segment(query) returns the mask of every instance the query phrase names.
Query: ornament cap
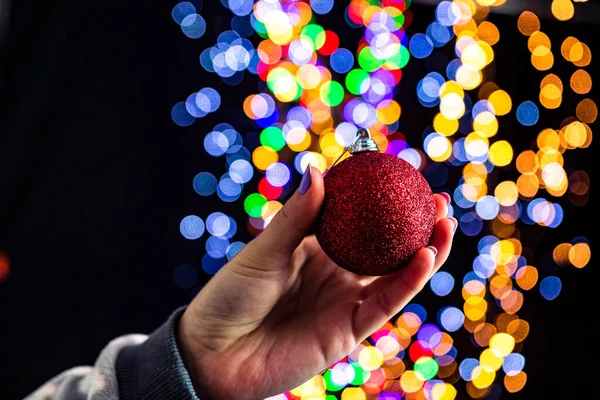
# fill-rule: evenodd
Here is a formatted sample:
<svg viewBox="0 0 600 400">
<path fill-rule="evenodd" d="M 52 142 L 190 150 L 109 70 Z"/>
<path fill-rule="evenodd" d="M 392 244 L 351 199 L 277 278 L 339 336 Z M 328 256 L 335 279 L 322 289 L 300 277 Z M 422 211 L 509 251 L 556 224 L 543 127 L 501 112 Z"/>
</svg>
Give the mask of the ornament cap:
<svg viewBox="0 0 600 400">
<path fill-rule="evenodd" d="M 380 151 L 375 141 L 371 137 L 369 130 L 365 128 L 360 128 L 357 132 L 356 138 L 353 143 L 350 147 L 350 153 L 353 154 L 370 151 Z"/>
</svg>

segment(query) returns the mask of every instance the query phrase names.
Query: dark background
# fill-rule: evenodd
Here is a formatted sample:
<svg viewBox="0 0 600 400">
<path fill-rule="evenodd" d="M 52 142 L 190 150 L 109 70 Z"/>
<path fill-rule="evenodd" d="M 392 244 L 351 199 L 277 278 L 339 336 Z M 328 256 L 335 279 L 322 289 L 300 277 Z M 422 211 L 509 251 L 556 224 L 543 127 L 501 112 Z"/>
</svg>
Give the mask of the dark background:
<svg viewBox="0 0 600 400">
<path fill-rule="evenodd" d="M 76 365 L 91 364 L 108 340 L 130 332 L 149 333 L 166 319 L 172 310 L 189 301 L 194 289 L 179 289 L 172 280 L 173 269 L 184 262 L 196 266 L 200 273 L 199 288 L 209 277 L 199 268 L 205 242 L 183 240 L 178 230 L 180 219 L 190 213 L 205 217 L 215 210 L 234 216 L 240 224 L 236 240 L 250 240 L 244 228 L 245 215 L 239 202 L 225 205 L 217 197 L 201 198 L 192 191 L 192 179 L 200 170 L 223 174 L 225 161 L 207 156 L 202 146 L 203 136 L 217 123 L 227 121 L 243 134 L 256 129 L 243 116 L 240 105 L 246 95 L 257 91 L 257 77 L 250 77 L 237 87 L 228 87 L 216 75 L 206 73 L 197 62 L 201 50 L 215 43 L 217 32 L 228 28 L 230 13 L 216 0 L 200 12 L 208 22 L 207 34 L 199 40 L 187 39 L 169 15 L 175 2 L 83 2 L 14 0 L 0 57 L 0 247 L 12 260 L 9 280 L 0 284 L 0 398 L 21 398 L 57 373 Z M 570 267 L 555 273 L 563 280 L 563 291 L 554 302 L 544 300 L 536 288 L 525 295 L 525 304 L 518 315 L 532 324 L 523 348 L 529 382 L 520 393 L 502 396 L 513 399 L 570 398 L 595 393 L 592 372 L 598 344 L 596 274 L 593 262 L 581 271 Z M 517 153 L 531 146 L 542 127 L 559 127 L 563 118 L 572 115 L 580 98 L 570 91 L 567 81 L 575 68 L 560 57 L 558 48 L 566 36 L 574 35 L 596 51 L 595 24 L 542 20 L 542 30 L 552 38 L 556 64 L 553 70 L 565 83 L 563 107 L 555 111 L 541 110 L 541 120 L 536 127 L 525 128 L 517 124 L 513 114 L 500 118 L 501 134 L 512 142 Z M 537 100 L 540 79 L 546 75 L 530 65 L 526 38 L 517 31 L 515 15 L 492 15 L 489 19 L 500 27 L 501 40 L 495 47 L 496 65 L 486 70 L 511 95 L 515 106 L 525 100 Z M 592 236 L 592 203 L 579 209 L 560 199 L 566 214 L 560 228 L 523 230 L 523 243 L 537 254 L 528 262 L 537 266 L 556 245 L 581 235 Z M 417 104 L 415 83 L 436 66 L 432 61 L 411 60 L 397 91 L 403 110 L 400 129 L 415 148 L 421 144 L 421 133 L 436 112 Z M 207 85 L 220 91 L 224 102 L 220 110 L 186 128 L 177 127 L 168 116 L 173 104 Z M 460 282 L 476 254 L 475 240 L 459 234 L 447 268 Z M 341 0 L 332 14 L 318 22 L 339 33 L 344 47 L 355 49 L 361 31 L 350 29 L 343 21 Z M 437 298 L 427 289 L 415 300 L 426 306 L 432 316 L 442 304 L 463 304 L 457 289 L 448 298 Z M 565 165 L 573 169 L 593 169 L 592 148 L 565 153 Z M 433 17 L 433 9 L 412 4 L 415 20 L 408 33 L 422 32 Z M 481 352 L 470 344 L 465 331 L 454 334 L 459 360 Z M 515 170 L 494 172 L 504 179 L 515 178 Z M 454 169 L 447 186 L 455 186 L 461 170 Z M 255 183 L 246 185 L 243 195 L 255 191 Z M 586 4 L 576 3 L 576 13 L 584 12 Z M 594 60 L 587 70 L 595 78 Z M 459 393 L 464 393 L 464 384 L 458 383 Z"/>
</svg>

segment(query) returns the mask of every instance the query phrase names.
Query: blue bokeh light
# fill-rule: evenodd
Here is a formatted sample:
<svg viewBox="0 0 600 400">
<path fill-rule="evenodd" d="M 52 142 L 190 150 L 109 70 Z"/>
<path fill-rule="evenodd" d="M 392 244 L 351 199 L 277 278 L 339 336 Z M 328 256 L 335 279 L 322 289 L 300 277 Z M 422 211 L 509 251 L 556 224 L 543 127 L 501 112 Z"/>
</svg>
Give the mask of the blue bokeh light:
<svg viewBox="0 0 600 400">
<path fill-rule="evenodd" d="M 198 14 L 190 14 L 183 19 L 181 23 L 181 28 L 184 34 L 188 37 L 193 39 L 197 39 L 203 36 L 206 31 L 206 22 L 202 16 Z"/>
<path fill-rule="evenodd" d="M 516 113 L 517 120 L 524 126 L 533 126 L 538 122 L 539 118 L 539 110 L 537 106 L 532 101 L 526 101 L 518 106 Z"/>
<path fill-rule="evenodd" d="M 445 307 L 439 312 L 438 317 L 440 325 L 446 330 L 450 332 L 454 332 L 461 328 L 464 322 L 465 316 L 461 310 L 455 307 L 449 307 Z"/>
<path fill-rule="evenodd" d="M 339 48 L 333 52 L 330 57 L 330 64 L 333 70 L 338 73 L 346 73 L 352 69 L 354 62 L 354 57 L 351 51 L 344 48 Z"/>
<path fill-rule="evenodd" d="M 200 172 L 194 177 L 193 182 L 193 187 L 196 193 L 202 196 L 210 196 L 216 191 L 217 187 L 217 181 L 216 177 L 212 174 L 208 172 Z"/>
<path fill-rule="evenodd" d="M 193 240 L 197 239 L 203 235 L 205 229 L 205 225 L 201 218 L 195 215 L 190 215 L 183 218 L 180 224 L 180 231 L 183 236 L 187 239 Z"/>
<path fill-rule="evenodd" d="M 314 12 L 321 15 L 326 14 L 332 10 L 334 4 L 334 0 L 310 0 L 310 5 Z"/>
<path fill-rule="evenodd" d="M 432 290 L 436 295 L 441 296 L 445 296 L 449 294 L 452 290 L 454 286 L 455 282 L 454 277 L 449 273 L 444 271 L 440 271 L 433 275 L 430 281 L 430 286 Z"/>
<path fill-rule="evenodd" d="M 181 2 L 174 6 L 171 15 L 174 21 L 179 25 L 181 25 L 183 20 L 188 16 L 197 13 L 196 7 L 190 2 Z"/>
<path fill-rule="evenodd" d="M 174 122 L 178 125 L 182 127 L 186 127 L 191 125 L 195 121 L 195 117 L 188 112 L 185 102 L 182 101 L 175 104 L 172 108 L 171 113 L 171 117 Z"/>
<path fill-rule="evenodd" d="M 460 375 L 462 379 L 466 381 L 470 381 L 474 378 L 473 375 L 473 371 L 481 364 L 478 360 L 474 358 L 466 358 L 460 363 L 459 370 Z"/>
<path fill-rule="evenodd" d="M 539 287 L 540 292 L 545 299 L 550 301 L 556 299 L 560 293 L 562 289 L 562 283 L 559 277 L 553 276 L 548 276 L 541 280 Z"/>
<path fill-rule="evenodd" d="M 227 249 L 226 254 L 227 259 L 230 260 L 237 254 L 238 254 L 241 249 L 245 246 L 245 243 L 238 241 L 231 243 Z"/>
<path fill-rule="evenodd" d="M 410 53 L 417 59 L 423 59 L 427 57 L 432 53 L 434 46 L 432 40 L 426 35 L 422 33 L 417 33 L 410 39 L 409 46 Z"/>
<path fill-rule="evenodd" d="M 206 228 L 208 232 L 212 235 L 217 236 L 223 236 L 229 231 L 230 227 L 230 221 L 227 215 L 220 212 L 214 212 L 209 215 L 206 220 Z"/>
<path fill-rule="evenodd" d="M 525 363 L 525 357 L 518 353 L 512 353 L 505 357 L 503 361 L 502 367 L 505 373 L 509 376 L 514 376 L 523 370 Z"/>
</svg>

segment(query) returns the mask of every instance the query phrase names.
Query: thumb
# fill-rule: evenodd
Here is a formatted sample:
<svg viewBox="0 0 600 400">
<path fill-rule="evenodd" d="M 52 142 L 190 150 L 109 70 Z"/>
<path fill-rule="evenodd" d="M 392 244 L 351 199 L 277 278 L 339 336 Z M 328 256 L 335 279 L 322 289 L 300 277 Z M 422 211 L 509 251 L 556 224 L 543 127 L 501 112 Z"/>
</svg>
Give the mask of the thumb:
<svg viewBox="0 0 600 400">
<path fill-rule="evenodd" d="M 259 249 L 277 253 L 291 254 L 302 241 L 306 233 L 316 220 L 324 198 L 324 188 L 323 177 L 319 170 L 309 165 L 305 171 L 298 189 L 273 218 L 265 230 L 255 239 L 256 245 Z"/>
</svg>

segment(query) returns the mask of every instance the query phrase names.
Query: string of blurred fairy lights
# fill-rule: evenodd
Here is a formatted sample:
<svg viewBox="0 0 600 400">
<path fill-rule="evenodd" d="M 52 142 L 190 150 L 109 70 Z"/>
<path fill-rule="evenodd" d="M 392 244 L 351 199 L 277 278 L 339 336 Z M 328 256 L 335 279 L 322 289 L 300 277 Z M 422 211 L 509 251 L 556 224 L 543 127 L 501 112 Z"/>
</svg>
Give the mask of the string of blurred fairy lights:
<svg viewBox="0 0 600 400">
<path fill-rule="evenodd" d="M 584 206 L 589 199 L 589 174 L 564 168 L 564 152 L 588 147 L 593 139 L 590 125 L 598 116 L 596 104 L 587 97 L 577 104 L 575 115 L 564 120 L 558 129 L 541 129 L 532 148 L 516 154 L 510 142 L 499 138 L 500 121 L 513 111 L 518 122 L 526 128 L 539 124 L 542 108 L 552 110 L 561 106 L 565 88 L 559 76 L 550 73 L 541 80 L 539 99 L 525 100 L 514 108 L 512 96 L 484 77 L 483 69 L 494 61 L 494 46 L 500 41 L 500 30 L 486 19 L 489 8 L 502 6 L 507 0 L 467 0 L 439 1 L 434 20 L 423 33 L 416 33 L 409 39 L 405 32 L 412 19 L 409 0 L 349 0 L 344 15 L 349 27 L 364 29 L 356 50 L 341 48 L 338 35 L 314 22 L 333 8 L 333 0 L 288 1 L 284 0 L 220 0 L 232 12 L 231 29 L 220 33 L 216 44 L 200 53 L 201 67 L 220 76 L 226 84 L 234 86 L 242 82 L 246 71 L 259 77 L 263 89 L 241 102 L 242 111 L 260 128 L 259 143 L 252 151 L 244 146 L 244 137 L 229 124 L 221 123 L 205 136 L 204 148 L 212 157 L 225 157 L 226 172 L 219 179 L 209 172 L 200 172 L 193 178 L 193 188 L 201 197 L 216 194 L 226 203 L 241 200 L 242 187 L 253 179 L 255 171 L 263 175 L 258 182 L 257 191 L 243 198 L 250 233 L 258 234 L 281 207 L 294 173 L 302 173 L 309 163 L 324 172 L 352 141 L 358 127 L 369 128 L 380 149 L 403 158 L 421 170 L 439 192 L 447 182 L 447 166 L 463 168 L 461 180 L 452 192 L 451 212 L 459 221 L 459 229 L 465 236 L 480 237 L 471 270 L 461 279 L 441 270 L 431 278 L 430 288 L 437 296 L 449 296 L 459 279 L 464 302 L 461 308 L 449 304 L 432 316 L 419 304 L 409 304 L 397 319 L 387 323 L 342 360 L 299 387 L 272 399 L 383 399 L 454 399 L 457 395 L 456 382 L 463 380 L 470 398 L 499 398 L 502 391 L 517 392 L 526 385 L 525 358 L 521 353 L 530 325 L 516 314 L 524 305 L 524 293 L 537 286 L 544 299 L 553 300 L 561 293 L 562 281 L 555 274 L 561 266 L 585 267 L 592 256 L 588 240 L 582 236 L 558 245 L 541 263 L 546 275 L 529 263 L 534 253 L 522 245 L 517 224 L 550 228 L 560 227 L 565 212 L 559 202 L 545 199 L 540 190 L 557 199 L 566 196 L 573 206 Z M 423 150 L 409 147 L 405 138 L 397 129 L 402 107 L 392 97 L 409 57 L 428 60 L 454 39 L 455 59 L 448 62 L 444 74 L 430 71 L 417 85 L 417 98 L 423 106 L 440 110 L 423 134 Z M 245 245 L 232 240 L 238 230 L 235 219 L 216 211 L 205 218 L 187 215 L 180 224 L 182 236 L 194 240 L 209 232 L 201 268 L 208 274 L 214 274 Z M 533 67 L 540 71 L 550 71 L 556 62 L 550 39 L 543 31 L 536 15 L 526 10 L 518 19 L 517 28 L 526 37 Z M 560 56 L 578 68 L 569 79 L 570 89 L 579 96 L 591 91 L 592 78 L 585 69 L 592 61 L 588 45 L 569 35 L 560 46 Z M 172 108 L 172 119 L 182 127 L 220 108 L 220 94 L 212 88 L 203 88 Z M 206 22 L 200 15 L 199 3 L 180 2 L 171 14 L 186 36 L 199 39 L 206 30 Z M 473 344 L 481 350 L 478 358 L 460 358 L 451 333 L 467 330 Z M 173 278 L 182 287 L 193 287 L 198 277 L 193 265 L 177 266 Z M 560 21 L 574 17 L 572 0 L 553 0 L 550 11 Z M 498 181 L 493 169 L 508 169 L 514 165 L 520 174 L 516 180 Z M 250 38 L 261 38 L 255 48 Z"/>
</svg>

